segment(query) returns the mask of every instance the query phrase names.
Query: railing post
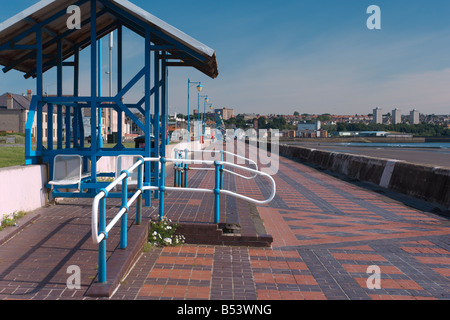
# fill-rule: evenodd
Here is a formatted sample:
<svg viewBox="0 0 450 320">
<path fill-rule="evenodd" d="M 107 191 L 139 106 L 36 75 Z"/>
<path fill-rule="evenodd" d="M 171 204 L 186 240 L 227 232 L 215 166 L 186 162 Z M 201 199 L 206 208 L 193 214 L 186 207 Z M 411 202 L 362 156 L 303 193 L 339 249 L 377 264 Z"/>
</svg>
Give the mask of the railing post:
<svg viewBox="0 0 450 320">
<path fill-rule="evenodd" d="M 178 187 L 178 166 L 180 166 L 176 163 L 174 163 L 174 187 Z M 178 159 L 178 149 L 175 149 L 174 151 L 175 159 Z"/>
<path fill-rule="evenodd" d="M 223 190 L 223 183 L 224 185 L 223 178 L 223 166 L 221 163 L 220 168 L 220 189 Z M 224 150 L 221 150 L 221 161 L 223 164 L 224 160 Z"/>
<path fill-rule="evenodd" d="M 106 230 L 106 201 L 107 193 L 105 193 L 105 197 L 100 200 L 99 224 L 99 235 L 104 233 L 105 237 L 99 244 L 98 270 L 98 279 L 99 283 L 106 283 L 107 279 L 107 269 L 106 246 L 107 235 Z"/>
<path fill-rule="evenodd" d="M 185 163 L 184 170 L 184 188 L 187 188 L 188 186 L 188 165 L 189 164 Z M 185 157 L 186 161 L 188 159 L 188 155 L 189 151 L 188 149 L 185 149 Z"/>
<path fill-rule="evenodd" d="M 126 249 L 127 247 L 127 239 L 128 223 L 127 225 L 128 218 L 128 214 L 129 208 L 127 203 L 128 201 L 128 178 L 130 175 L 128 171 L 124 170 L 122 174 L 126 173 L 126 176 L 122 183 L 122 205 L 121 203 L 122 208 L 120 209 L 126 209 L 126 212 L 122 215 L 121 220 L 121 227 L 120 248 L 122 249 Z"/>
<path fill-rule="evenodd" d="M 165 194 L 166 174 L 166 159 L 167 158 L 163 157 L 160 159 L 161 167 L 161 177 L 159 189 L 160 193 L 159 213 L 159 217 L 161 221 L 164 217 L 164 206 Z"/>
<path fill-rule="evenodd" d="M 214 209 L 215 219 L 215 224 L 218 224 L 220 221 L 220 173 L 220 169 L 221 163 L 217 161 L 215 161 L 215 187 L 214 191 L 215 197 L 215 205 Z"/>
<path fill-rule="evenodd" d="M 141 192 L 137 200 L 136 225 L 141 225 L 142 223 L 142 210 L 143 204 L 142 206 L 143 192 L 144 194 L 143 187 L 143 170 L 144 162 L 142 159 L 142 163 L 138 168 L 138 180 L 137 189 Z"/>
</svg>

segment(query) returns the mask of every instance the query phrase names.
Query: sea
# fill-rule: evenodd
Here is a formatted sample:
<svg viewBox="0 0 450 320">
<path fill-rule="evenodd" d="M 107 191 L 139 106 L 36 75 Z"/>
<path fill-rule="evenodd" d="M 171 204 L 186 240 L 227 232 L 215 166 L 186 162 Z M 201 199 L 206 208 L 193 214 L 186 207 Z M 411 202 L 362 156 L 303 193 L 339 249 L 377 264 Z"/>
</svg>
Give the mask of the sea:
<svg viewBox="0 0 450 320">
<path fill-rule="evenodd" d="M 357 147 L 380 148 L 403 148 L 426 149 L 441 149 L 446 150 L 446 149 L 450 150 L 450 143 L 445 142 L 443 143 L 439 142 L 421 143 L 362 143 L 352 142 L 350 143 L 336 143 L 333 145 L 337 145 L 351 147 Z"/>
</svg>

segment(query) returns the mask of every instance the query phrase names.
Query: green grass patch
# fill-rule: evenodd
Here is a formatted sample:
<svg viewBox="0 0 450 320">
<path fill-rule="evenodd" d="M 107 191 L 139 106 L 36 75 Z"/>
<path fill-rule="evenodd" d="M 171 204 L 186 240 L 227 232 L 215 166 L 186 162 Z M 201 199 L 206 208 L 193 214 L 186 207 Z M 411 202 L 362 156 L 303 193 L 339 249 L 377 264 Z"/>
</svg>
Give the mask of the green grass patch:
<svg viewBox="0 0 450 320">
<path fill-rule="evenodd" d="M 27 213 L 22 211 L 14 213 L 11 217 L 4 216 L 2 220 L 0 222 L 0 230 L 1 232 L 4 228 L 12 226 L 15 226 L 17 220 L 18 220 L 24 217 Z"/>
<path fill-rule="evenodd" d="M 25 163 L 25 147 L 0 147 L 0 168 L 4 168 L 14 166 L 24 165 Z"/>
<path fill-rule="evenodd" d="M 14 166 L 19 166 L 25 164 L 25 146 L 0 146 L 0 168 L 4 168 Z M 124 147 L 132 149 L 134 148 L 134 143 L 124 143 Z M 105 144 L 103 148 L 113 148 L 116 144 Z M 19 136 L 18 139 L 25 139 Z M 33 150 L 36 150 L 35 146 L 33 146 Z M 85 147 L 89 148 L 90 146 L 88 145 Z M 55 147 L 56 150 L 56 144 Z"/>
</svg>

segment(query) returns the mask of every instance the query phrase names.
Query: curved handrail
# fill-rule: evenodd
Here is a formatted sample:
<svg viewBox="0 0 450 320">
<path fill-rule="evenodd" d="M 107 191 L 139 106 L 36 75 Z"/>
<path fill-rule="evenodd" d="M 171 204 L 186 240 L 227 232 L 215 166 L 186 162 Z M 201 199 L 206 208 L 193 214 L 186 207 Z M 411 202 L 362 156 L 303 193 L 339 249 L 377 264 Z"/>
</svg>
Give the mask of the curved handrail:
<svg viewBox="0 0 450 320">
<path fill-rule="evenodd" d="M 193 153 L 207 153 L 218 152 L 222 154 L 222 156 L 225 154 L 230 155 L 236 158 L 244 160 L 249 162 L 255 166 L 256 170 L 258 170 L 258 164 L 254 160 L 223 150 L 218 151 L 216 150 L 195 150 L 189 151 L 188 149 L 188 152 Z M 223 169 L 223 171 L 234 175 L 247 180 L 251 180 L 255 179 L 258 175 L 259 174 L 255 174 L 250 177 L 246 176 L 244 176 L 235 172 L 225 169 Z M 193 168 L 190 170 L 198 170 L 211 171 L 215 169 L 207 168 Z M 175 152 L 183 152 L 183 151 L 176 149 Z"/>
<path fill-rule="evenodd" d="M 175 159 L 169 159 L 169 158 L 165 161 L 176 163 L 199 164 L 214 165 L 216 164 L 224 166 L 228 166 L 236 168 L 241 170 L 250 172 L 256 175 L 256 176 L 260 175 L 264 176 L 269 179 L 272 185 L 272 192 L 269 198 L 262 201 L 238 194 L 228 190 L 220 190 L 220 192 L 238 198 L 257 204 L 266 204 L 271 202 L 274 198 L 276 194 L 276 184 L 273 178 L 268 174 L 261 171 L 256 170 L 245 167 L 232 163 L 225 162 L 219 161 L 197 160 Z M 187 188 L 182 188 L 184 189 L 176 188 L 172 188 L 166 187 L 166 190 L 177 191 L 193 191 L 199 189 Z M 211 192 L 211 190 L 202 190 Z"/>
<path fill-rule="evenodd" d="M 222 165 L 230 166 L 233 167 L 254 173 L 256 176 L 260 175 L 265 177 L 268 178 L 272 185 L 272 192 L 269 198 L 265 200 L 258 200 L 245 196 L 238 194 L 228 190 L 222 190 L 220 191 L 231 196 L 252 202 L 256 204 L 265 204 L 269 203 L 275 198 L 276 194 L 276 184 L 274 179 L 268 174 L 264 172 L 244 167 L 232 163 L 224 162 L 223 161 Z"/>
<path fill-rule="evenodd" d="M 145 190 L 159 190 L 161 193 L 160 204 L 160 217 L 164 217 L 164 192 L 171 191 L 185 192 L 183 191 L 214 194 L 215 200 L 214 210 L 215 216 L 215 223 L 219 223 L 220 215 L 220 193 L 251 202 L 257 204 L 266 204 L 272 201 L 276 194 L 276 185 L 275 181 L 269 174 L 232 163 L 220 161 L 197 160 L 183 159 L 149 158 L 141 158 L 128 170 L 123 171 L 121 175 L 104 189 L 101 190 L 93 200 L 91 225 L 92 239 L 95 244 L 100 244 L 99 251 L 99 281 L 103 283 L 106 282 L 106 266 L 107 262 L 106 253 L 106 241 L 108 234 L 119 220 L 121 219 L 123 234 L 121 230 L 121 248 L 126 248 L 126 238 L 127 236 L 126 219 L 122 219 L 128 212 L 133 203 L 142 195 Z M 143 186 L 143 172 L 142 168 L 145 162 L 159 162 L 162 164 L 169 162 L 176 164 L 191 164 L 214 165 L 216 173 L 215 174 L 216 179 L 214 189 L 186 188 L 180 188 L 166 187 L 164 177 L 158 186 Z M 221 189 L 219 182 L 219 170 L 225 166 L 235 168 L 268 178 L 272 185 L 272 191 L 270 197 L 264 200 L 258 200 L 227 190 Z M 117 185 L 123 181 L 122 196 L 122 206 L 120 210 L 106 227 L 106 213 L 105 206 L 108 195 Z M 132 172 L 139 168 L 138 181 L 138 188 L 129 201 L 128 196 L 127 180 Z M 99 206 L 101 205 L 100 212 L 102 216 L 101 226 L 99 228 Z M 165 175 L 165 166 L 164 164 L 162 174 Z M 140 211 L 138 207 L 138 216 Z"/>
</svg>

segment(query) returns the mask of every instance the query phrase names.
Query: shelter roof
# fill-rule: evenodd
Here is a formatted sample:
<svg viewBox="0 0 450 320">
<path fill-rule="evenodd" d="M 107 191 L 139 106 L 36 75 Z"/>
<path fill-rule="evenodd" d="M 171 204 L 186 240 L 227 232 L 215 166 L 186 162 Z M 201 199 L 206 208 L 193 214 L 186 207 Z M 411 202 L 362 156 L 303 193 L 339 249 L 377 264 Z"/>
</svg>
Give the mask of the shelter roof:
<svg viewBox="0 0 450 320">
<path fill-rule="evenodd" d="M 63 60 L 75 55 L 76 50 L 81 50 L 91 45 L 91 9 L 89 0 L 42 0 L 4 22 L 0 24 L 0 64 L 4 66 L 4 72 L 14 69 L 25 73 L 25 77 L 36 76 L 36 55 L 35 51 L 36 39 L 35 31 L 42 27 L 43 51 L 44 58 L 43 65 L 44 72 L 57 65 L 58 42 L 61 40 Z M 162 48 L 170 54 L 170 58 L 178 61 L 185 65 L 194 67 L 211 78 L 216 78 L 219 74 L 215 51 L 200 42 L 130 2 L 126 0 L 98 0 L 96 7 L 97 39 L 102 38 L 122 25 L 144 37 L 146 29 L 150 27 L 152 43 Z M 76 5 L 80 8 L 81 16 L 81 29 L 68 29 L 66 20 L 71 16 L 67 12 L 67 8 L 72 5 Z"/>
</svg>

